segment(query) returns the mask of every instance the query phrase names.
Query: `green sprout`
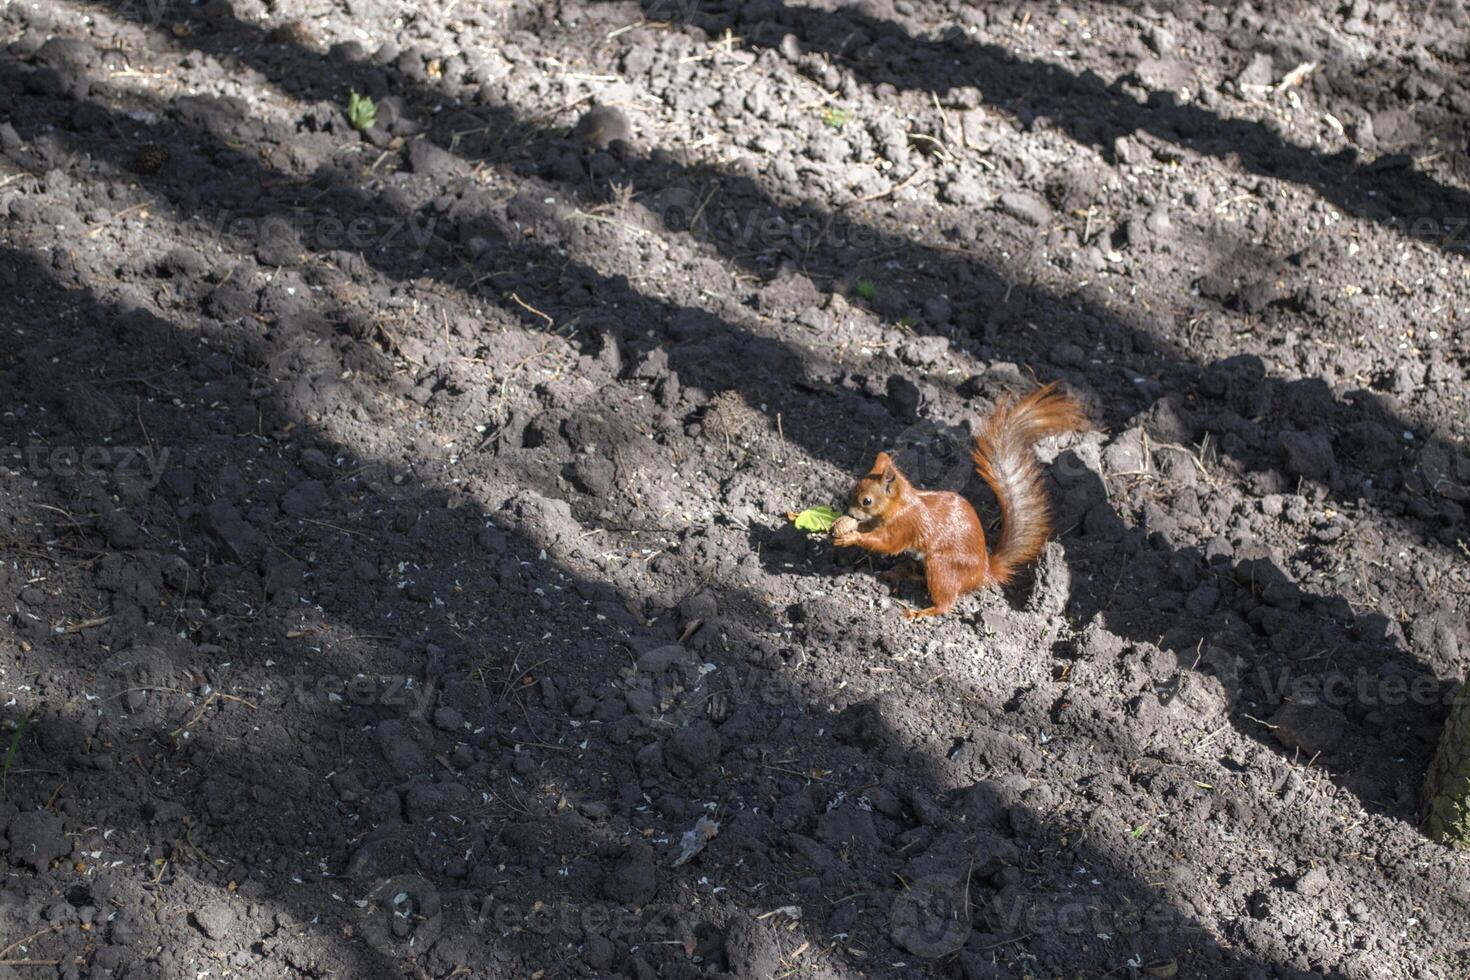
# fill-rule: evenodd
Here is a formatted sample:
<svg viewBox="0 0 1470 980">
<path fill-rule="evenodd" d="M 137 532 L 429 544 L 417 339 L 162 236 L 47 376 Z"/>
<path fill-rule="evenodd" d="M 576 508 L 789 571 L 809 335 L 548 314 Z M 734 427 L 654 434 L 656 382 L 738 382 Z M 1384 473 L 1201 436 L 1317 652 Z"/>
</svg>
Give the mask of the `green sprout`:
<svg viewBox="0 0 1470 980">
<path fill-rule="evenodd" d="M 356 130 L 363 131 L 369 129 L 374 125 L 376 118 L 376 107 L 374 101 L 369 97 L 363 96 L 354 90 L 350 92 L 347 114 L 349 122 Z"/>
<path fill-rule="evenodd" d="M 822 120 L 825 125 L 833 129 L 840 130 L 852 119 L 854 113 L 850 110 L 836 107 L 828 107 L 823 111 Z"/>
<path fill-rule="evenodd" d="M 866 279 L 859 279 L 855 285 L 854 290 L 858 296 L 865 300 L 871 301 L 876 294 L 877 289 L 876 285 L 873 281 Z"/>
</svg>

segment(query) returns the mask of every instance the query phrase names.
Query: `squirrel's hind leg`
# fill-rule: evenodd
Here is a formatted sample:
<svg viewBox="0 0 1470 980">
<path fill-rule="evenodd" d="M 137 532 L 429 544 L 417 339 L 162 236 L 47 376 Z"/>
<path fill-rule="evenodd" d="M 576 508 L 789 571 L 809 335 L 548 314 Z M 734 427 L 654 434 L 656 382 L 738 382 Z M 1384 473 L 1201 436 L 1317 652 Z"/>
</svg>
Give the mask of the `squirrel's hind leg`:
<svg viewBox="0 0 1470 980">
<path fill-rule="evenodd" d="M 938 616 L 948 613 L 952 608 L 961 590 L 961 584 L 953 570 L 932 556 L 926 563 L 926 581 L 933 605 L 925 609 L 913 610 L 905 610 L 904 616 L 909 619 L 921 617 Z"/>
</svg>

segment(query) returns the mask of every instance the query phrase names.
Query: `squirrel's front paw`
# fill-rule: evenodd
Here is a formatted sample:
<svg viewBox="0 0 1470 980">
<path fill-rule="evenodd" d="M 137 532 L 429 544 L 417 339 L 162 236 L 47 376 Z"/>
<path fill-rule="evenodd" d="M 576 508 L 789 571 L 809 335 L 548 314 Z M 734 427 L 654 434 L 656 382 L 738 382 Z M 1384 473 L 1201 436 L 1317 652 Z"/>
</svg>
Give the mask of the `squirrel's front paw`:
<svg viewBox="0 0 1470 980">
<path fill-rule="evenodd" d="M 831 532 L 834 545 L 838 547 L 846 547 L 856 545 L 858 522 L 850 516 L 844 514 L 832 525 Z"/>
</svg>

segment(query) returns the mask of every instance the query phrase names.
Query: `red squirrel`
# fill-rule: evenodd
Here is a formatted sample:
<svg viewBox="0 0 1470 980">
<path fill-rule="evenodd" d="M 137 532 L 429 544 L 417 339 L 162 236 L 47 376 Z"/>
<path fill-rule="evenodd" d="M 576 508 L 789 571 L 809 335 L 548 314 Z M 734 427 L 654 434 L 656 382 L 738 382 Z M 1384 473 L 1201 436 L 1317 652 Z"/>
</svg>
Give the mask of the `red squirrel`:
<svg viewBox="0 0 1470 980">
<path fill-rule="evenodd" d="M 1051 532 L 1051 511 L 1032 446 L 1042 438 L 1088 426 L 1082 406 L 1051 383 L 1018 400 L 1004 398 L 981 427 L 971 454 L 978 472 L 999 501 L 1002 525 L 994 550 L 988 550 L 984 530 L 973 506 L 956 492 L 919 490 L 904 477 L 887 453 L 879 452 L 869 473 L 858 480 L 846 515 L 831 528 L 836 547 L 859 547 L 886 555 L 910 554 L 924 564 L 924 576 L 933 605 L 924 609 L 904 609 L 905 618 L 944 615 L 961 595 L 985 586 L 1006 584 L 1018 569 L 1038 556 Z"/>
</svg>

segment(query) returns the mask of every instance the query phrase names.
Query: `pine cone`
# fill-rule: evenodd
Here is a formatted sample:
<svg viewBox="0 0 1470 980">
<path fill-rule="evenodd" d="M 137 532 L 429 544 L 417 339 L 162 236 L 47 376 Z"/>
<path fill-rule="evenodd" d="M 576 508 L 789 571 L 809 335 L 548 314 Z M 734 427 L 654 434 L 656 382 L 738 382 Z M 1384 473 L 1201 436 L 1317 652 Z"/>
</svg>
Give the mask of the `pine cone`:
<svg viewBox="0 0 1470 980">
<path fill-rule="evenodd" d="M 153 175 L 159 173 L 169 161 L 170 155 L 168 148 L 162 145 L 149 143 L 140 146 L 136 152 L 134 159 L 133 168 L 137 173 L 144 175 Z"/>
</svg>

